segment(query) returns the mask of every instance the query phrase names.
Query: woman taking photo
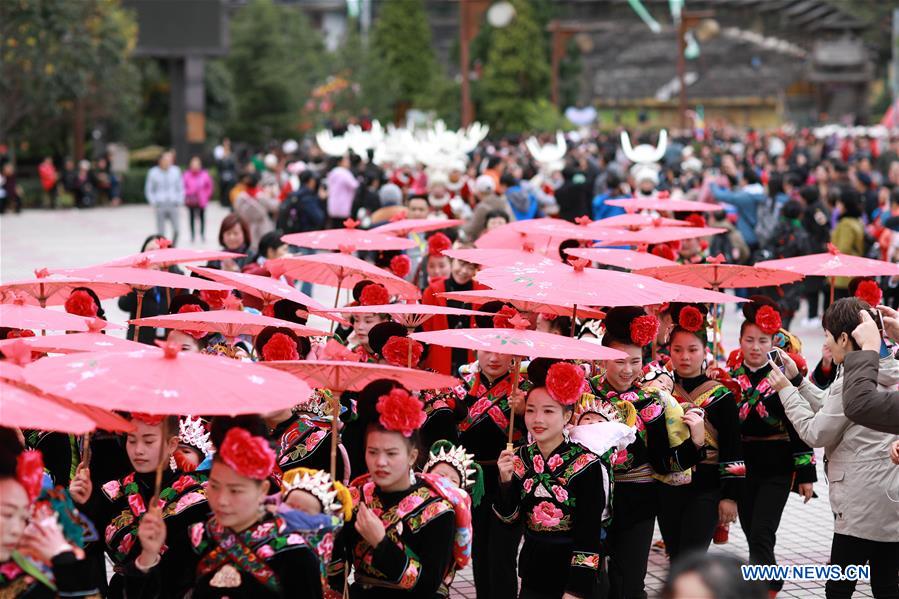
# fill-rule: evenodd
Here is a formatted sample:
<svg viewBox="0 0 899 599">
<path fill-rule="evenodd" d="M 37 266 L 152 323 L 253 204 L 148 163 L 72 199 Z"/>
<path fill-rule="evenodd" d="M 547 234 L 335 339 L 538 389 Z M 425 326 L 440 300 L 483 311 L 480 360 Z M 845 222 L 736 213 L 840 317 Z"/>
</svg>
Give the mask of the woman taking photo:
<svg viewBox="0 0 899 599">
<path fill-rule="evenodd" d="M 777 531 L 790 491 L 795 487 L 807 503 L 812 497 L 812 483 L 816 481 L 814 453 L 800 438 L 785 414 L 779 396 L 766 377 L 772 371 L 767 356 L 774 347 L 773 336 L 780 333 L 782 320 L 777 305 L 767 297 L 757 296 L 743 305 L 744 322 L 741 327 L 739 362 L 730 374 L 742 391 L 738 404 L 743 455 L 746 466 L 746 477 L 738 502 L 740 524 L 747 538 L 751 564 L 776 564 L 774 549 Z M 769 590 L 776 593 L 783 587 L 783 581 L 769 581 Z M 793 383 L 799 384 L 803 378 L 796 373 Z"/>
<path fill-rule="evenodd" d="M 525 528 L 525 540 L 519 556 L 518 571 L 522 581 L 520 599 L 592 597 L 598 581 L 603 557 L 602 506 L 606 504 L 603 467 L 599 457 L 581 445 L 568 439 L 564 429 L 571 418 L 574 406 L 587 386 L 582 368 L 569 362 L 536 359 L 528 366 L 528 377 L 534 386 L 527 395 L 524 419 L 527 429 L 534 441 L 513 451 L 503 450 L 498 461 L 501 485 L 499 497 L 494 506 L 497 515 L 505 522 L 511 523 L 523 520 Z"/>
<path fill-rule="evenodd" d="M 379 598 L 398 597 L 431 598 L 436 597 L 445 579 L 454 572 L 454 554 L 458 564 L 465 564 L 470 551 L 470 500 L 466 494 L 439 477 L 424 477 L 413 472 L 419 457 L 418 430 L 425 419 L 422 403 L 396 384 L 377 399 L 374 412 L 364 410 L 371 416 L 365 434 L 365 460 L 369 473 L 353 481 L 354 499 L 358 498 L 354 517 L 342 530 L 337 540 L 333 556 L 341 563 L 331 580 L 332 588 L 339 593 L 344 589 L 349 571 L 342 571 L 343 561 L 349 561 L 354 573 L 348 596 L 352 598 Z M 461 523 L 465 532 L 457 536 L 457 523 Z"/>
<path fill-rule="evenodd" d="M 660 495 L 659 523 L 667 551 L 672 561 L 690 549 L 707 550 L 718 525 L 726 526 L 736 521 L 739 483 L 746 471 L 741 458 L 740 424 L 735 398 L 729 388 L 707 376 L 707 309 L 703 305 L 681 304 L 671 311 L 675 327 L 671 335 L 670 353 L 675 372 L 675 386 L 673 394 L 686 411 L 700 409 L 704 415 L 706 434 L 706 457 L 695 467 L 689 484 L 678 486 L 663 485 Z"/>
</svg>

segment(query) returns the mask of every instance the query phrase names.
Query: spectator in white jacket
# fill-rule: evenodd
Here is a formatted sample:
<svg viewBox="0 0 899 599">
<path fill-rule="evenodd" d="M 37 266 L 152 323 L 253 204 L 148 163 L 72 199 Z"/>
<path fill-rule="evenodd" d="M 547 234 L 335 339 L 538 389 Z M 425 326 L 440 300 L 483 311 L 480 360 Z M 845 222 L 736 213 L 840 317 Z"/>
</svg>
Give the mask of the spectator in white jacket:
<svg viewBox="0 0 899 599">
<path fill-rule="evenodd" d="M 875 597 L 899 597 L 899 502 L 894 501 L 896 495 L 894 470 L 898 467 L 891 461 L 890 451 L 895 435 L 876 431 L 850 421 L 843 412 L 843 377 L 842 364 L 846 354 L 859 349 L 851 334 L 860 322 L 860 311 L 870 307 L 854 297 L 839 299 L 827 309 L 823 319 L 827 346 L 839 368 L 836 379 L 827 389 L 820 389 L 805 379 L 797 389 L 788 381 L 798 373 L 795 365 L 784 352 L 785 373 L 774 366 L 768 380 L 778 392 L 786 414 L 801 439 L 811 447 L 823 447 L 825 451 L 825 471 L 829 485 L 829 497 L 834 519 L 834 532 L 830 560 L 831 564 L 841 566 L 869 564 L 872 592 Z M 889 351 L 881 353 L 877 381 L 879 389 L 894 388 L 899 381 L 899 363 Z M 828 580 L 825 588 L 827 598 L 851 597 L 857 583 L 849 580 Z"/>
<path fill-rule="evenodd" d="M 184 203 L 184 188 L 181 170 L 174 163 L 174 152 L 166 151 L 159 158 L 158 165 L 151 168 L 147 175 L 145 186 L 145 196 L 149 204 L 153 206 L 156 214 L 157 234 L 165 237 L 165 220 L 170 221 L 172 228 L 171 244 L 176 246 L 179 232 L 180 210 Z"/>
</svg>

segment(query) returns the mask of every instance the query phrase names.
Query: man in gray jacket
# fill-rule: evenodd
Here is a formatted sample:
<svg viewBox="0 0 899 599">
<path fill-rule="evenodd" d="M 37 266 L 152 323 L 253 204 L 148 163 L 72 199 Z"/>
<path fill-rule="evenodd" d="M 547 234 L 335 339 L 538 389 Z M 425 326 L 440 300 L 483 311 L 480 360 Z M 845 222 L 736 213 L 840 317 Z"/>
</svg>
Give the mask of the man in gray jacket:
<svg viewBox="0 0 899 599">
<path fill-rule="evenodd" d="M 165 221 L 167 220 L 171 223 L 173 231 L 172 238 L 172 244 L 176 246 L 178 237 L 181 208 L 184 203 L 184 191 L 182 174 L 179 168 L 174 165 L 174 152 L 166 151 L 160 157 L 157 165 L 149 170 L 145 184 L 145 196 L 149 204 L 153 206 L 156 213 L 157 231 L 159 235 L 165 236 Z"/>
<path fill-rule="evenodd" d="M 877 391 L 877 379 L 882 339 L 880 329 L 867 312 L 861 311 L 862 322 L 853 330 L 852 335 L 861 350 L 848 353 L 844 361 L 844 374 L 845 384 L 842 400 L 845 415 L 853 422 L 880 432 L 899 434 L 899 390 Z M 886 336 L 895 341 L 899 338 L 899 314 L 887 307 L 881 306 Z"/>
</svg>

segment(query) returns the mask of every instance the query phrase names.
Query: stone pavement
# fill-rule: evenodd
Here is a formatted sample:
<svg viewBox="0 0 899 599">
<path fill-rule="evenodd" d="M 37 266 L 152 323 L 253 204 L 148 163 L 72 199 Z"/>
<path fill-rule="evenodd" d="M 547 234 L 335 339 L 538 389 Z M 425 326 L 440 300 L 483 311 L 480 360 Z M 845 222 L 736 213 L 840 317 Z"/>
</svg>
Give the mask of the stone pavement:
<svg viewBox="0 0 899 599">
<path fill-rule="evenodd" d="M 0 282 L 31 277 L 35 269 L 86 266 L 137 252 L 145 237 L 155 232 L 155 219 L 151 208 L 144 205 L 85 210 L 27 211 L 19 215 L 9 214 L 0 216 Z M 828 558 L 832 534 L 832 516 L 829 508 L 826 485 L 819 456 L 819 479 L 816 489 L 820 497 L 805 505 L 795 494 L 790 497 L 779 531 L 777 553 L 780 564 L 825 564 Z M 190 243 L 186 212 L 182 216 L 180 246 L 214 249 L 218 247 L 218 226 L 227 211 L 212 203 L 207 210 L 206 242 Z M 792 331 L 804 339 L 804 354 L 812 367 L 819 358 L 823 336 L 820 327 L 809 330 L 795 323 Z M 662 551 L 652 550 L 646 587 L 652 597 L 661 588 L 667 571 L 667 561 Z M 823 597 L 823 582 L 787 583 L 779 597 Z M 746 540 L 738 526 L 731 528 L 729 544 L 715 547 L 711 550 L 730 552 L 742 558 L 747 558 Z M 741 317 L 730 308 L 723 327 L 724 346 L 730 349 L 735 348 Z M 453 597 L 475 597 L 470 568 L 458 574 L 453 590 Z M 103 303 L 110 319 L 122 322 L 128 316 L 119 310 L 114 299 Z M 333 301 L 333 290 L 316 286 L 314 296 L 327 305 Z M 870 585 L 859 584 L 856 597 L 870 597 Z"/>
</svg>

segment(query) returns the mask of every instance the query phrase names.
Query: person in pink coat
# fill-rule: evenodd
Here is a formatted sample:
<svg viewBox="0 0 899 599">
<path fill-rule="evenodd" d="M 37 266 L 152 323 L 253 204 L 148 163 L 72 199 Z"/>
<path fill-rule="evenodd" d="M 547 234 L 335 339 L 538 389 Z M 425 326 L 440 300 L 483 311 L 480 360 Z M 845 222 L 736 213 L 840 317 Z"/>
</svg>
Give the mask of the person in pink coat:
<svg viewBox="0 0 899 599">
<path fill-rule="evenodd" d="M 199 156 L 193 156 L 188 169 L 184 172 L 183 177 L 185 204 L 189 211 L 189 219 L 191 238 L 191 242 L 195 242 L 195 221 L 199 221 L 199 231 L 201 239 L 205 242 L 205 210 L 213 191 L 213 182 L 207 170 L 203 166 Z"/>
</svg>

